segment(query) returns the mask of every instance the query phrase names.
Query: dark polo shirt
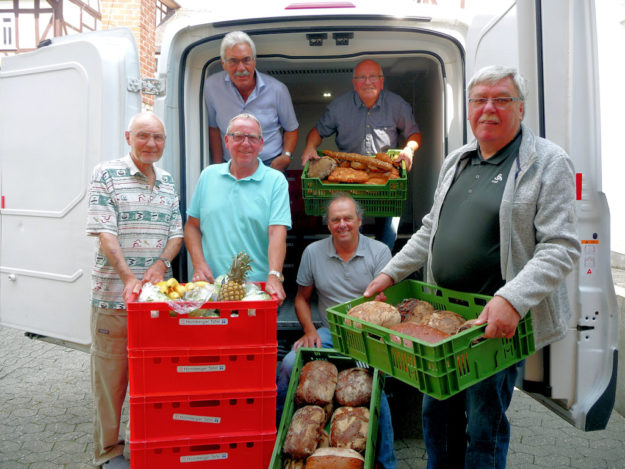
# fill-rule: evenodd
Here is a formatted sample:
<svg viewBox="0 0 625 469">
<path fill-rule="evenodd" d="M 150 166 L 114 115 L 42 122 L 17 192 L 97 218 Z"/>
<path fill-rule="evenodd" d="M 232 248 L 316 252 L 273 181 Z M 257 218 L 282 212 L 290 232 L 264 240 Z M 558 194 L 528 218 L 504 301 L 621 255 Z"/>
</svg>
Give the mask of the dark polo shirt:
<svg viewBox="0 0 625 469">
<path fill-rule="evenodd" d="M 499 210 L 505 185 L 512 165 L 518 154 L 521 142 L 521 131 L 509 144 L 487 160 L 483 159 L 479 150 L 467 153 L 461 158 L 469 160 L 464 168 L 460 170 L 450 188 L 442 205 L 438 227 L 433 243 L 432 258 L 432 270 L 436 283 L 442 287 L 465 292 L 493 295 L 504 283 L 501 273 L 500 260 L 500 237 Z"/>
</svg>

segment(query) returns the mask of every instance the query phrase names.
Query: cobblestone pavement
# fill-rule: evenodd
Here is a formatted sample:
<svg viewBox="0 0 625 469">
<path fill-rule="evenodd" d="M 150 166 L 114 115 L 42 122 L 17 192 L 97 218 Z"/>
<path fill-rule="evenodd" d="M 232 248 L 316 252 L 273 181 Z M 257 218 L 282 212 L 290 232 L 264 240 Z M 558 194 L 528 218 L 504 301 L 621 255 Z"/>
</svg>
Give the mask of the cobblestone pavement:
<svg viewBox="0 0 625 469">
<path fill-rule="evenodd" d="M 20 331 L 0 326 L 0 469 L 91 468 L 91 423 L 92 401 L 90 392 L 89 355 L 84 352 L 28 338 Z M 532 469 L 536 468 L 625 469 L 625 418 L 616 412 L 612 413 L 607 429 L 595 432 L 584 432 L 575 428 L 520 391 L 516 391 L 508 414 L 512 429 L 508 467 L 514 469 Z M 396 439 L 395 445 L 399 469 L 421 469 L 426 467 L 426 456 L 423 440 L 418 438 Z M 129 415 L 125 407 L 124 420 Z"/>
</svg>

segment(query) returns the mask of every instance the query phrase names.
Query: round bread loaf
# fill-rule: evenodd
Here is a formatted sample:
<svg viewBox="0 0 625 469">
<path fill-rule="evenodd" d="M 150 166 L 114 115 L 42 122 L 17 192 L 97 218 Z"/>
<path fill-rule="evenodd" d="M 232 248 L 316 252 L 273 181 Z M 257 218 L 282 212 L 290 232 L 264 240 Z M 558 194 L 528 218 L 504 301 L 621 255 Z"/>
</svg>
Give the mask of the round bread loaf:
<svg viewBox="0 0 625 469">
<path fill-rule="evenodd" d="M 331 420 L 330 431 L 330 441 L 332 447 L 341 448 L 350 448 L 359 452 L 364 452 L 366 448 L 367 436 L 369 420 L 369 409 L 362 407 L 343 406 L 338 408 L 334 413 Z"/>
<path fill-rule="evenodd" d="M 433 313 L 435 312 L 435 309 L 429 302 L 412 298 L 408 298 L 396 305 L 402 317 L 402 322 L 411 321 L 420 324 L 427 324 L 429 317 Z"/>
<path fill-rule="evenodd" d="M 433 313 L 426 324 L 449 334 L 454 334 L 458 329 L 461 326 L 465 323 L 465 318 L 462 316 L 454 312 L 445 310 L 441 310 Z"/>
<path fill-rule="evenodd" d="M 306 469 L 363 469 L 365 460 L 362 455 L 352 449 L 346 448 L 322 448 L 315 451 L 306 461 Z"/>
<path fill-rule="evenodd" d="M 335 397 L 336 401 L 341 405 L 354 407 L 368 405 L 371 398 L 373 380 L 370 371 L 364 368 L 350 368 L 340 372 L 338 375 Z"/>
<path fill-rule="evenodd" d="M 360 304 L 350 309 L 347 314 L 350 316 L 360 319 L 379 326 L 390 327 L 401 322 L 401 316 L 396 307 L 384 302 L 374 300 Z M 354 322 L 354 327 L 360 328 L 361 324 Z M 346 320 L 346 325 L 351 325 L 352 321 Z"/>
<path fill-rule="evenodd" d="M 450 337 L 450 334 L 434 328 L 430 326 L 422 324 L 418 324 L 413 322 L 406 322 L 391 327 L 391 329 L 429 343 L 437 343 L 446 338 Z M 397 343 L 401 343 L 400 338 L 398 336 L 391 334 L 390 339 Z M 412 346 L 412 341 L 403 338 L 403 346 Z"/>
<path fill-rule="evenodd" d="M 337 381 L 338 371 L 335 365 L 325 360 L 314 360 L 305 363 L 300 372 L 299 380 L 295 395 L 295 402 L 297 405 L 310 404 L 324 406 L 332 403 Z"/>
<path fill-rule="evenodd" d="M 325 415 L 325 411 L 319 406 L 308 405 L 300 408 L 293 414 L 283 445 L 283 452 L 293 459 L 304 459 L 311 455 L 317 447 L 323 426 L 326 420 Z"/>
</svg>

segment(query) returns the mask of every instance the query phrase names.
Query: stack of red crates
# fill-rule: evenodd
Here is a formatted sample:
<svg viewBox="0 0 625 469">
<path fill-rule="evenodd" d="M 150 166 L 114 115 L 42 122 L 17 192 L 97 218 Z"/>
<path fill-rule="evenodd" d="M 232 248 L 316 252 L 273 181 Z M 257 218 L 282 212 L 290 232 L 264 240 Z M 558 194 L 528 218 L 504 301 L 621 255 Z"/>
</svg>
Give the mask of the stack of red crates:
<svg viewBox="0 0 625 469">
<path fill-rule="evenodd" d="M 213 311 L 213 317 L 194 317 L 173 312 L 167 303 L 146 303 L 136 302 L 128 304 L 128 335 L 131 468 L 136 469 L 158 469 L 207 467 L 208 468 L 268 468 L 276 436 L 275 417 L 276 400 L 277 320 L 277 300 L 261 301 L 209 302 L 204 307 Z"/>
</svg>

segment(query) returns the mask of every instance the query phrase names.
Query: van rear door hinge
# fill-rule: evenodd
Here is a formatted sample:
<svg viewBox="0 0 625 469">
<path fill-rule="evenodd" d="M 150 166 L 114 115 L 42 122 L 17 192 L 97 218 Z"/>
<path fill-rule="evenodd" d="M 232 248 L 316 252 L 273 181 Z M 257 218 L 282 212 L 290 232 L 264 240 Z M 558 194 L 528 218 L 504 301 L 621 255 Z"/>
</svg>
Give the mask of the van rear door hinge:
<svg viewBox="0 0 625 469">
<path fill-rule="evenodd" d="M 165 93 L 165 82 L 154 78 L 129 78 L 128 83 L 127 90 L 133 92 L 140 92 L 147 95 L 157 95 L 159 96 Z"/>
</svg>

